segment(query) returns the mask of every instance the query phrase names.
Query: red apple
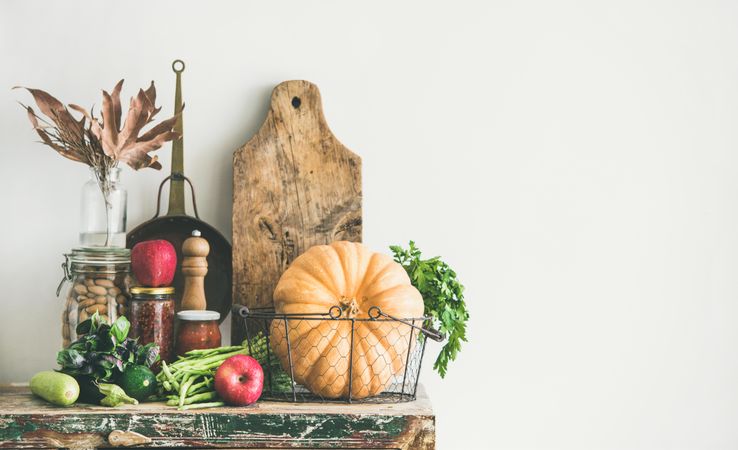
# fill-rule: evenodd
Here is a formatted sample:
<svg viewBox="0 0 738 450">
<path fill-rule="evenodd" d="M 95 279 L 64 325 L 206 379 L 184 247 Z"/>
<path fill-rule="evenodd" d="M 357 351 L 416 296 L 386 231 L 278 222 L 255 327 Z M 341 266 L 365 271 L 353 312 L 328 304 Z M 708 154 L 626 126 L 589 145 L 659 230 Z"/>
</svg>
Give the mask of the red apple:
<svg viewBox="0 0 738 450">
<path fill-rule="evenodd" d="M 175 274 L 177 263 L 177 255 L 174 247 L 169 241 L 163 240 L 151 240 L 141 242 L 135 245 L 131 252 L 131 262 L 132 270 L 139 284 L 148 287 L 154 287 L 167 286 L 171 285 Z"/>
<path fill-rule="evenodd" d="M 216 371 L 215 376 L 215 388 L 219 396 L 227 403 L 231 405 L 244 406 L 255 403 L 261 395 L 263 387 L 264 377 L 263 369 L 257 360 L 250 356 L 244 355 L 235 355 L 225 360 Z"/>
</svg>

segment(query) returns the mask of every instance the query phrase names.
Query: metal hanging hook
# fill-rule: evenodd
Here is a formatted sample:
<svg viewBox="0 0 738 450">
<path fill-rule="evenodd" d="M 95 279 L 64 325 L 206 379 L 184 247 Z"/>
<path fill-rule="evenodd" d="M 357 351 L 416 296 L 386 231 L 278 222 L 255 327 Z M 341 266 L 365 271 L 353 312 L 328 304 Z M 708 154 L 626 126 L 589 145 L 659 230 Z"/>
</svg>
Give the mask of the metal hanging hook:
<svg viewBox="0 0 738 450">
<path fill-rule="evenodd" d="M 182 73 L 185 69 L 185 64 L 183 60 L 177 59 L 178 60 L 174 60 L 172 64 L 172 68 L 175 73 Z"/>
</svg>

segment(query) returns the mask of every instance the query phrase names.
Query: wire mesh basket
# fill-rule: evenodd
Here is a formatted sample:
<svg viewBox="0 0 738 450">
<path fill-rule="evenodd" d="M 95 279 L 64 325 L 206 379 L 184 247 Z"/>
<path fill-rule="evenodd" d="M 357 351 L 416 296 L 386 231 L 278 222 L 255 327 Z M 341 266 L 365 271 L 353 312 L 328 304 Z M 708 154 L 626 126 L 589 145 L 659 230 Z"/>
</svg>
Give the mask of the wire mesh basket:
<svg viewBox="0 0 738 450">
<path fill-rule="evenodd" d="M 348 317 L 340 307 L 334 305 L 326 313 L 304 314 L 279 314 L 270 309 L 252 309 L 238 305 L 233 309 L 244 321 L 247 344 L 252 355 L 259 354 L 265 376 L 262 398 L 271 401 L 310 402 L 389 403 L 415 400 L 427 337 L 440 342 L 444 337 L 428 326 L 429 317 L 397 318 L 384 313 L 374 305 L 367 313 L 368 317 Z"/>
</svg>

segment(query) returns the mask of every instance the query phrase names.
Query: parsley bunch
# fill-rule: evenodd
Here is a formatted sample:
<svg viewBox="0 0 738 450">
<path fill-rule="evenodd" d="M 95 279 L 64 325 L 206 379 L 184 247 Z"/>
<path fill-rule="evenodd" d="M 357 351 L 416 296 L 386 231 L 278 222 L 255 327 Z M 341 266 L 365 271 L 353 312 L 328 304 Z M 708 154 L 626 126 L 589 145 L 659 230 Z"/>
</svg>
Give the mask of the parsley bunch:
<svg viewBox="0 0 738 450">
<path fill-rule="evenodd" d="M 422 260 L 420 250 L 416 246 L 414 242 L 410 240 L 408 249 L 404 249 L 400 246 L 390 246 L 396 261 L 401 264 L 408 274 L 412 283 L 420 292 L 424 300 L 425 310 L 424 315 L 432 317 L 432 325 L 447 337 L 448 341 L 441 350 L 434 364 L 434 368 L 442 378 L 446 375 L 449 362 L 455 360 L 457 355 L 461 348 L 461 341 L 466 342 L 466 326 L 469 316 L 463 296 L 464 287 L 460 284 L 456 277 L 456 273 L 444 262 L 438 257 Z"/>
</svg>

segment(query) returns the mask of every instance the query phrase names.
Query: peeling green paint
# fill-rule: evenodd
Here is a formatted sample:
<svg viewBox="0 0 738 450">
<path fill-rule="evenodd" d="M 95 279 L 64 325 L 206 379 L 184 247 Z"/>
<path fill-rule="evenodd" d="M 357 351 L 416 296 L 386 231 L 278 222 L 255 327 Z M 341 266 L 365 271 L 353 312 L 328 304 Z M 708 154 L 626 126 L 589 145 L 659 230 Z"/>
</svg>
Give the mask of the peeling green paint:
<svg viewBox="0 0 738 450">
<path fill-rule="evenodd" d="M 15 419 L 8 417 L 0 417 L 0 444 L 2 444 L 6 441 L 10 441 L 19 440 L 23 434 L 37 430 L 37 426 L 33 422 L 29 421 Z"/>
<path fill-rule="evenodd" d="M 94 433 L 106 437 L 113 430 L 135 431 L 154 440 L 151 446 L 196 445 L 252 444 L 288 441 L 287 445 L 297 447 L 324 446 L 333 447 L 351 442 L 364 445 L 373 444 L 383 446 L 394 441 L 407 429 L 408 419 L 404 416 L 321 414 L 214 414 L 210 413 L 188 414 L 137 414 L 4 415 L 0 417 L 0 447 L 16 447 L 34 439 L 34 432 L 44 430 L 67 434 L 76 433 Z"/>
<path fill-rule="evenodd" d="M 367 448 L 431 450 L 435 448 L 435 418 L 427 398 L 408 403 L 370 406 L 364 405 L 297 405 L 264 403 L 252 408 L 221 408 L 206 410 L 180 411 L 155 404 L 144 404 L 137 407 L 103 408 L 81 404 L 68 408 L 54 407 L 32 396 L 28 388 L 0 387 L 0 449 L 11 448 L 15 449 L 60 447 L 85 448 L 106 445 L 109 434 L 115 430 L 136 432 L 152 440 L 148 447 L 231 448 Z"/>
</svg>

